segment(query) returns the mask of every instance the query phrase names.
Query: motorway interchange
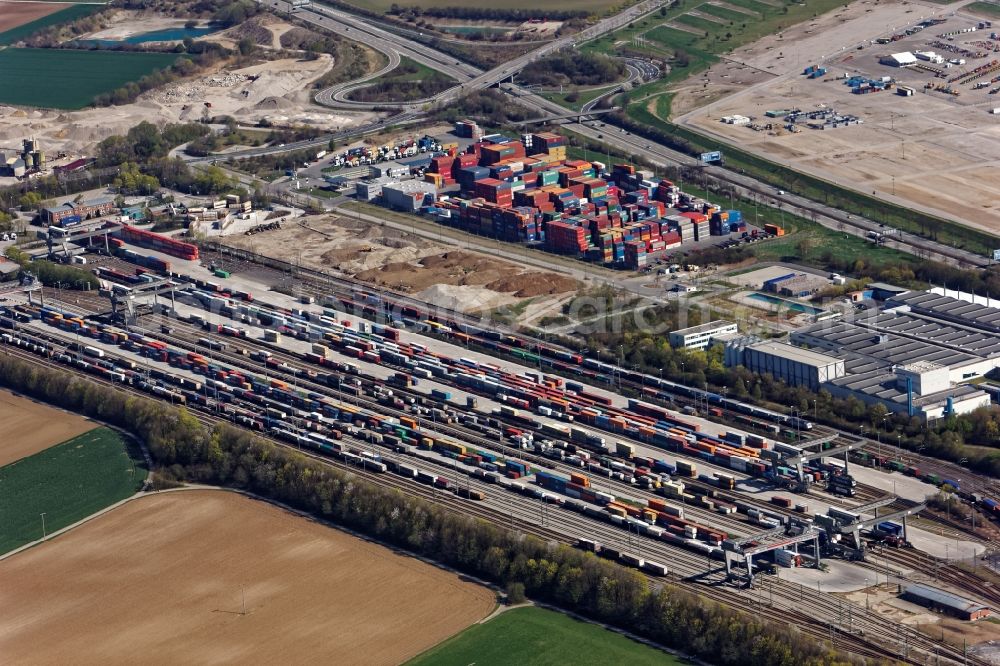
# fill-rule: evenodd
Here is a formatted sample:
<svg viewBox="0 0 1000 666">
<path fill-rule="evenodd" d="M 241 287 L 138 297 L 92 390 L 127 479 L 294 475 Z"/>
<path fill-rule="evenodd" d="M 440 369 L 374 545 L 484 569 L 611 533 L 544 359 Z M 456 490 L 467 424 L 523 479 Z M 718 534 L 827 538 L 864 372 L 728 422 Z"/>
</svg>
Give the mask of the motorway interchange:
<svg viewBox="0 0 1000 666">
<path fill-rule="evenodd" d="M 796 453 L 774 439 L 774 433 L 809 432 L 810 422 L 770 412 L 747 413 L 734 402 L 700 409 L 756 428 L 756 438 L 741 438 L 735 429 L 618 396 L 607 389 L 617 383 L 648 398 L 694 402 L 674 385 L 584 360 L 572 353 L 518 336 L 491 333 L 459 318 L 429 317 L 418 301 L 373 293 L 341 280 L 309 287 L 320 304 L 297 304 L 274 292 L 256 300 L 245 291 L 200 278 L 177 279 L 170 311 L 161 304 L 128 330 L 107 323 L 103 298 L 87 298 L 82 305 L 49 302 L 49 309 L 10 305 L 2 316 L 6 349 L 188 406 L 203 418 L 233 422 L 386 482 L 523 530 L 587 547 L 599 542 L 625 563 L 640 564 L 651 575 L 698 586 L 698 590 L 746 606 L 763 587 L 776 596 L 771 613 L 806 612 L 818 636 L 836 632 L 857 651 L 903 651 L 870 646 L 870 636 L 908 636 L 896 625 L 876 615 L 843 618 L 843 602 L 793 580 L 794 571 L 775 577 L 757 573 L 756 590 L 740 589 L 748 581 L 726 577 L 723 546 L 771 530 L 758 544 L 805 534 L 812 521 L 786 490 L 789 506 L 778 506 L 756 492 L 758 484 L 790 485 L 797 480 L 749 449 L 767 440 L 773 452 Z M 849 502 L 826 493 L 830 477 L 840 475 L 838 465 L 814 462 L 808 496 L 843 511 L 886 495 L 862 484 Z M 556 475 L 540 486 L 531 470 Z M 902 552 L 892 558 L 895 571 L 906 569 Z M 133 287 L 123 282 L 105 285 L 123 294 Z M 810 537 L 799 552 L 814 556 Z M 847 552 L 830 540 L 827 552 Z M 373 325 L 367 318 L 381 314 L 384 323 Z M 900 499 L 886 511 L 908 506 Z M 926 650 L 942 649 L 927 640 Z"/>
</svg>

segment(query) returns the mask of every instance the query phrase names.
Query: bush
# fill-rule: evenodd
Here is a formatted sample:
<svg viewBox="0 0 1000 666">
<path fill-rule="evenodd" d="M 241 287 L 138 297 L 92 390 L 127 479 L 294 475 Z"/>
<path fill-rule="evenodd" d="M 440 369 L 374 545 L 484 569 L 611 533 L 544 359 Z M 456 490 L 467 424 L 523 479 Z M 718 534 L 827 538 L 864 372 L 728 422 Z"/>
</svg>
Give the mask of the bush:
<svg viewBox="0 0 1000 666">
<path fill-rule="evenodd" d="M 625 78 L 626 68 L 621 61 L 602 54 L 579 53 L 580 52 L 563 52 L 532 62 L 522 70 L 520 78 L 525 82 L 546 87 L 557 87 L 561 85 L 584 86 L 593 86 L 613 83 Z"/>
</svg>

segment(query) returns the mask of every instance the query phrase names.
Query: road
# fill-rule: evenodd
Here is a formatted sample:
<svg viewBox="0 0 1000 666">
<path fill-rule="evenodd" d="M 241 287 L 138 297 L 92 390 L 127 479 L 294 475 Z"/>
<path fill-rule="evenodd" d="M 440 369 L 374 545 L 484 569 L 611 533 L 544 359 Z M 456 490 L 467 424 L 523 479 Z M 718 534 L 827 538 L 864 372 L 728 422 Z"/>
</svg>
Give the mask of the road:
<svg viewBox="0 0 1000 666">
<path fill-rule="evenodd" d="M 299 19 L 338 34 L 361 42 L 384 53 L 391 58 L 403 55 L 452 77 L 458 82 L 455 86 L 429 98 L 411 101 L 399 106 L 407 110 L 414 111 L 428 104 L 446 104 L 473 90 L 488 88 L 506 79 L 512 78 L 528 64 L 558 50 L 589 40 L 619 28 L 640 16 L 666 4 L 669 0 L 648 0 L 628 8 L 618 14 L 600 21 L 578 33 L 546 42 L 526 53 L 485 72 L 477 68 L 408 38 L 381 28 L 352 14 L 322 4 L 293 12 Z M 334 91 L 324 90 L 316 97 L 317 103 L 340 107 L 371 108 L 370 104 L 352 102 L 344 98 L 347 92 L 374 78 L 370 76 L 361 80 L 336 86 Z M 292 6 L 284 0 L 270 0 L 270 7 L 279 11 L 289 12 Z"/>
<path fill-rule="evenodd" d="M 323 7 L 320 14 L 313 11 L 296 11 L 298 17 L 322 27 L 363 41 L 387 54 L 405 55 L 465 82 L 423 103 L 444 102 L 466 91 L 490 86 L 512 76 L 531 61 L 559 48 L 587 40 L 614 29 L 663 4 L 662 0 L 649 0 L 601 22 L 576 35 L 551 42 L 487 72 L 483 72 L 470 65 L 461 63 L 426 46 L 369 24 L 353 15 Z M 848 213 L 790 192 L 782 192 L 750 177 L 716 165 L 705 165 L 692 157 L 604 124 L 564 122 L 561 127 L 629 154 L 640 155 L 661 166 L 696 166 L 712 177 L 735 188 L 738 194 L 809 218 L 829 229 L 862 237 L 873 231 L 886 231 L 879 222 Z M 972 252 L 952 247 L 905 232 L 891 230 L 886 245 L 926 258 L 966 267 L 981 267 L 989 264 L 987 258 Z M 226 159 L 232 159 L 274 153 L 322 144 L 330 139 L 377 131 L 387 125 L 413 121 L 421 117 L 421 111 L 411 105 L 398 116 L 381 120 L 356 130 L 280 147 L 261 148 L 227 154 Z M 566 113 L 567 109 L 536 94 L 512 84 L 503 84 L 500 89 L 541 116 Z M 270 0 L 273 7 L 287 10 L 289 6 L 284 0 Z"/>
</svg>

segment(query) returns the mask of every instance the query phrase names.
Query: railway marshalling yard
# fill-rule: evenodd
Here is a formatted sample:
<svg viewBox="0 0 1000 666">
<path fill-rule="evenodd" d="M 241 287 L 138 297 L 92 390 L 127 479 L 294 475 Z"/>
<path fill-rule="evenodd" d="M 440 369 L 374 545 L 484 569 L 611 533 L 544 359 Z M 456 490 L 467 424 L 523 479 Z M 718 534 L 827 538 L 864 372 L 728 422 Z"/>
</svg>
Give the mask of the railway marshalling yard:
<svg viewBox="0 0 1000 666">
<path fill-rule="evenodd" d="M 897 581 L 930 581 L 928 562 L 971 561 L 982 549 L 957 533 L 937 534 L 938 526 L 926 524 L 912 527 L 911 539 L 918 549 L 911 558 L 892 553 L 884 560 L 881 554 L 866 566 L 830 559 L 825 573 L 810 569 L 787 569 L 765 584 L 778 613 L 798 612 L 804 607 L 817 618 L 831 615 L 839 602 L 834 595 L 850 594 L 868 588 L 875 592 L 874 576 L 887 576 L 877 589 L 888 592 Z M 503 521 L 508 516 L 525 530 L 552 530 L 556 524 L 562 534 L 594 537 L 607 544 L 632 550 L 639 547 L 648 559 L 665 563 L 677 578 L 699 576 L 724 600 L 737 600 L 745 593 L 718 587 L 725 578 L 720 564 L 647 538 L 631 537 L 619 528 L 591 520 L 554 507 L 542 512 L 538 503 L 470 478 L 469 485 L 488 494 L 481 506 Z M 853 622 L 874 632 L 898 632 L 902 626 L 929 632 L 938 620 L 913 606 L 901 605 L 889 594 L 884 603 L 876 603 L 869 618 L 856 617 Z M 893 489 L 903 498 L 921 499 L 935 488 L 914 479 L 854 468 L 858 481 L 870 489 Z M 268 290 L 266 271 L 255 274 L 235 272 L 227 283 L 233 289 L 246 289 L 257 295 L 255 301 L 285 308 L 304 307 L 292 298 Z M 401 338 L 407 342 L 419 342 L 438 353 L 453 357 L 463 356 L 482 363 L 495 361 L 493 357 L 408 330 Z M 753 534 L 761 529 L 740 517 L 724 517 L 696 507 L 688 507 L 691 518 L 720 526 L 735 535 Z M 207 609 L 234 610 L 238 601 L 238 580 L 227 578 L 224 585 L 215 586 L 198 601 Z M 461 404 L 473 394 L 433 380 L 422 380 L 413 393 L 426 395 L 434 389 L 451 391 L 453 404 Z M 811 510 L 822 512 L 831 505 L 849 507 L 860 503 L 854 500 L 838 500 L 819 492 L 803 498 Z M 454 461 L 429 454 L 415 464 L 452 477 L 459 473 Z M 741 481 L 738 494 L 766 506 L 773 492 L 760 489 L 748 479 Z M 621 496 L 645 497 L 643 491 L 625 489 L 612 480 L 594 480 L 600 487 Z M 362 373 L 383 384 L 393 370 L 384 366 L 363 364 Z M 201 376 L 157 362 L 135 358 L 141 363 L 196 380 Z M 282 352 L 293 356 L 308 351 L 308 343 L 286 338 Z M 205 280 L 211 275 L 205 266 L 180 262 L 177 268 Z M 264 330 L 242 323 L 248 333 L 244 344 L 256 349 Z M 23 329 L 28 333 L 50 335 L 55 329 L 35 321 Z M 177 321 L 173 339 L 202 335 Z M 636 452 L 673 460 L 670 454 L 640 445 Z M 499 364 L 513 372 L 531 372 L 530 366 L 504 361 Z M 179 303 L 176 309 L 182 317 L 199 311 L 195 305 Z M 92 341 L 110 355 L 125 355 L 117 346 Z M 269 598 L 267 587 L 253 591 L 247 584 L 248 598 Z M 592 389 L 620 406 L 625 400 L 613 392 Z M 500 404 L 479 396 L 481 411 L 488 412 Z M 361 320 L 343 312 L 338 316 L 356 328 Z M 216 361 L 226 363 L 235 358 L 229 352 L 216 354 Z M 700 426 L 710 432 L 724 427 L 702 420 Z M 725 471 L 700 461 L 699 469 L 706 472 Z M 56 541 L 32 552 L 42 553 L 60 544 Z M 443 427 L 424 421 L 427 433 Z M 352 360 L 334 351 L 334 359 L 346 362 Z M 156 317 L 140 325 L 157 328 Z M 307 306 L 311 311 L 320 312 L 319 306 Z M 539 416 L 540 422 L 558 422 Z M 4 565 L 0 565 L 0 579 L 4 573 Z M 80 307 L 67 303 L 59 307 Z M 225 621 L 212 617 L 211 622 Z"/>
<path fill-rule="evenodd" d="M 989 112 L 1000 105 L 998 95 L 989 93 L 998 83 L 974 90 L 974 83 L 989 82 L 997 72 L 963 83 L 948 80 L 993 61 L 998 55 L 989 48 L 991 28 L 956 34 L 948 34 L 979 25 L 983 18 L 954 7 L 905 2 L 893 3 L 858 2 L 731 53 L 695 83 L 704 83 L 702 91 L 687 91 L 676 121 L 792 168 L 903 204 L 996 234 L 1000 228 L 1000 117 Z M 783 109 L 819 110 L 823 107 L 860 117 L 863 124 L 817 130 L 803 127 L 795 134 L 784 129 L 780 118 L 766 118 L 765 111 Z M 943 77 L 914 67 L 898 68 L 878 63 L 880 56 L 915 50 L 936 52 L 946 60 L 964 58 L 965 65 L 936 65 Z M 888 76 L 916 91 L 912 97 L 897 96 L 895 88 L 871 94 L 853 94 L 842 78 L 846 74 L 875 79 Z M 889 44 L 873 43 L 878 38 L 900 33 L 929 18 L 942 18 L 946 21 Z M 721 123 L 722 116 L 746 115 L 759 125 L 773 124 L 771 131 Z M 807 79 L 802 72 L 810 65 L 826 66 L 828 73 L 816 79 Z M 975 59 L 946 49 L 942 44 L 986 55 Z M 959 96 L 924 87 L 928 84 L 952 88 Z M 725 89 L 721 100 L 712 96 L 713 88 Z M 711 103 L 690 111 L 700 98 Z"/>
</svg>

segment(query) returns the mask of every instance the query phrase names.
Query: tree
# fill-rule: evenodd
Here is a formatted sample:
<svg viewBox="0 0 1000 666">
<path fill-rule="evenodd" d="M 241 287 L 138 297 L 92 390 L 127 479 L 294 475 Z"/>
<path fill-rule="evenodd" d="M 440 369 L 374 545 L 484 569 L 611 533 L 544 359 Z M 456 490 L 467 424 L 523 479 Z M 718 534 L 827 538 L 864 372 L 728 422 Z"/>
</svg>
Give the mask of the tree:
<svg viewBox="0 0 1000 666">
<path fill-rule="evenodd" d="M 526 599 L 525 592 L 525 585 L 520 582 L 510 582 L 506 587 L 506 592 L 508 604 L 512 605 L 524 603 Z"/>
<path fill-rule="evenodd" d="M 30 191 L 21 196 L 18 201 L 20 209 L 23 211 L 29 211 L 34 210 L 40 206 L 43 200 L 43 198 L 38 192 Z"/>
<path fill-rule="evenodd" d="M 869 408 L 869 420 L 874 428 L 878 428 L 882 426 L 882 422 L 889 414 L 889 410 L 883 403 L 879 402 Z"/>
</svg>

